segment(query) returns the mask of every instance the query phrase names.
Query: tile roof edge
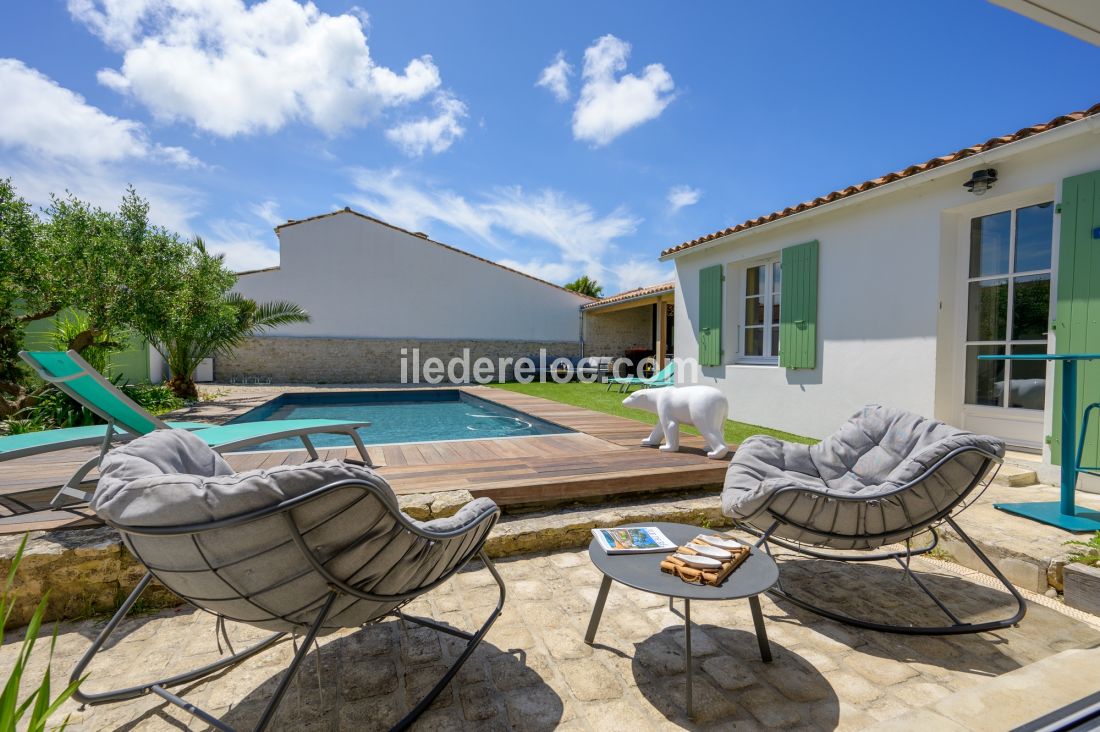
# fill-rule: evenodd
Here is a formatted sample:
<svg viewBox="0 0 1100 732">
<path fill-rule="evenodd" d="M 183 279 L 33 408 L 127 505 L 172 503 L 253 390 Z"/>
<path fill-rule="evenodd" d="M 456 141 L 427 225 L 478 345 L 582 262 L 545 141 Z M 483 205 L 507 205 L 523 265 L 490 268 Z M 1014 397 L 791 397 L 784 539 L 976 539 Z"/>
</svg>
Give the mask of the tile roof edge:
<svg viewBox="0 0 1100 732">
<path fill-rule="evenodd" d="M 805 202 L 745 221 L 735 225 L 662 250 L 658 258 L 664 260 L 720 238 L 745 231 L 807 211 L 823 208 L 829 204 L 890 185 L 951 164 L 962 162 L 983 153 L 1037 136 L 1056 129 L 1100 115 L 1100 102 L 1086 109 L 1059 116 L 1045 122 L 1024 127 L 1012 134 L 991 138 L 985 142 L 930 159 L 858 184 L 839 189 Z"/>
<path fill-rule="evenodd" d="M 637 288 L 619 293 L 582 305 L 581 310 L 596 309 L 602 306 L 616 304 L 639 298 L 675 291 L 675 281 L 669 281 L 664 283 Z"/>
</svg>

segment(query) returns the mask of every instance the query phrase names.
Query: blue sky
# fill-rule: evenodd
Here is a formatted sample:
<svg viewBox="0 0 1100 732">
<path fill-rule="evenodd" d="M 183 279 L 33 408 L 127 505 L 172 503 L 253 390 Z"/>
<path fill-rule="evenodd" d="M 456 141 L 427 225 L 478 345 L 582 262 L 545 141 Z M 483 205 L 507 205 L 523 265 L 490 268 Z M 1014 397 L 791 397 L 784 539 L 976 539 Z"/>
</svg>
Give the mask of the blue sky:
<svg viewBox="0 0 1100 732">
<path fill-rule="evenodd" d="M 37 205 L 66 189 L 102 205 L 114 205 L 129 182 L 152 201 L 155 219 L 184 233 L 201 235 L 239 269 L 277 263 L 276 223 L 349 206 L 559 283 L 589 273 L 612 291 L 664 280 L 671 268 L 656 261 L 660 249 L 744 220 L 1100 101 L 1100 49 L 982 1 L 685 3 L 635 2 L 326 2 L 202 0 L 46 0 L 5 4 L 0 29 L 0 172 Z"/>
</svg>

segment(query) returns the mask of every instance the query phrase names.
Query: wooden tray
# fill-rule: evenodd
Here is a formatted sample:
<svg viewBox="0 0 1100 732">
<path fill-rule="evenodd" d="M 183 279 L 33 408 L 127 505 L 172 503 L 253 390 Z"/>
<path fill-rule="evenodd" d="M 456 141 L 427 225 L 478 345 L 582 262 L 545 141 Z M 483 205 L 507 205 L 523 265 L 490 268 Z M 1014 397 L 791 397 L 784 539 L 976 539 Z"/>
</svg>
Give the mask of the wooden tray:
<svg viewBox="0 0 1100 732">
<path fill-rule="evenodd" d="M 732 558 L 723 562 L 721 568 L 714 570 L 705 570 L 692 567 L 671 555 L 663 560 L 660 565 L 661 571 L 676 575 L 684 581 L 715 586 L 719 585 L 739 566 L 749 557 L 751 552 L 749 547 L 745 546 L 731 550 Z M 675 553 L 694 555 L 699 553 L 686 546 L 682 546 L 677 549 Z"/>
</svg>

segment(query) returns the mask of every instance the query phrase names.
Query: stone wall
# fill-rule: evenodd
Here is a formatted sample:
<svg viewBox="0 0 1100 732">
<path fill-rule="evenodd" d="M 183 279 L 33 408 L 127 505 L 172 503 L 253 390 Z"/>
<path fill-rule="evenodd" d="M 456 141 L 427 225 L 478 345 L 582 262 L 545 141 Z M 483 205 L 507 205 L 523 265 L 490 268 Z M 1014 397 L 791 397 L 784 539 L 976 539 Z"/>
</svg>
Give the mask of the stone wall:
<svg viewBox="0 0 1100 732">
<path fill-rule="evenodd" d="M 551 342 L 527 341 L 374 339 L 284 337 L 250 337 L 229 355 L 221 354 L 215 358 L 215 379 L 222 382 L 259 377 L 282 383 L 402 383 L 402 349 L 406 349 L 409 374 L 413 371 L 413 349 L 419 349 L 420 364 L 432 357 L 440 358 L 445 364 L 455 357 L 462 358 L 464 349 L 469 349 L 470 366 L 479 357 L 489 357 L 495 365 L 502 357 L 515 359 L 536 354 L 544 348 L 549 356 L 579 356 L 580 342 Z"/>
<path fill-rule="evenodd" d="M 653 344 L 653 306 L 639 307 L 608 312 L 588 311 L 584 315 L 585 356 L 622 356 L 627 348 L 651 348 Z"/>
</svg>

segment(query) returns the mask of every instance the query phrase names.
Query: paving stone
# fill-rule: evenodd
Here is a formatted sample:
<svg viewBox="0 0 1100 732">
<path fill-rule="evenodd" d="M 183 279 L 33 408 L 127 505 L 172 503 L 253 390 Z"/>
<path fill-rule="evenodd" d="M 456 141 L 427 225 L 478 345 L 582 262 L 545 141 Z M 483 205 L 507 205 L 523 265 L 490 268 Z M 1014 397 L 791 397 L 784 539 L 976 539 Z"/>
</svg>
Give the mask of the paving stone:
<svg viewBox="0 0 1100 732">
<path fill-rule="evenodd" d="M 917 707 L 930 704 L 949 695 L 951 691 L 945 687 L 936 683 L 916 681 L 915 683 L 904 684 L 891 692 L 896 698 L 912 707 Z"/>
<path fill-rule="evenodd" d="M 571 627 L 556 626 L 543 628 L 541 634 L 543 640 L 551 655 L 557 660 L 569 659 L 586 658 L 592 655 L 592 648 L 585 643 L 580 633 Z"/>
<path fill-rule="evenodd" d="M 802 722 L 802 716 L 798 707 L 792 704 L 769 687 L 758 687 L 746 691 L 738 696 L 739 702 L 758 720 L 767 727 L 791 727 Z"/>
<path fill-rule="evenodd" d="M 784 696 L 792 701 L 801 703 L 818 701 L 827 698 L 832 695 L 830 688 L 820 676 L 815 673 L 808 673 L 792 664 L 778 664 L 774 662 L 761 665 L 763 676 Z"/>
<path fill-rule="evenodd" d="M 646 711 L 648 705 L 634 700 L 617 699 L 609 701 L 602 701 L 581 706 L 580 713 L 594 730 L 629 730 L 633 732 L 644 732 L 657 729 L 654 718 Z"/>
<path fill-rule="evenodd" d="M 581 701 L 590 701 L 615 699 L 622 696 L 622 686 L 615 674 L 597 659 L 586 659 L 575 661 L 567 661 L 558 665 L 558 669 L 564 678 L 575 698 Z"/>
<path fill-rule="evenodd" d="M 720 687 L 728 691 L 736 691 L 757 683 L 756 675 L 747 665 L 740 660 L 726 655 L 720 655 L 705 660 L 702 664 L 702 668 L 714 681 Z"/>
<path fill-rule="evenodd" d="M 421 666 L 408 669 L 405 674 L 405 703 L 410 708 L 416 705 L 440 679 L 447 670 L 447 666 L 441 665 L 434 666 Z M 441 708 L 446 707 L 453 703 L 455 685 L 449 684 L 432 703 L 430 708 Z"/>
<path fill-rule="evenodd" d="M 584 552 L 567 551 L 502 562 L 509 580 L 531 598 L 546 588 L 547 599 L 524 599 L 511 592 L 503 616 L 415 729 L 507 732 L 532 729 L 593 730 L 598 728 L 736 730 L 780 725 L 790 729 L 856 729 L 920 717 L 913 707 L 977 690 L 991 679 L 1052 657 L 1059 648 L 1100 646 L 1100 631 L 1035 603 L 1019 628 L 951 639 L 896 636 L 855 630 L 762 598 L 776 661 L 762 664 L 746 602 L 697 603 L 692 613 L 697 720 L 684 717 L 683 619 L 669 612 L 663 598 L 615 586 L 593 648 L 582 643 L 599 580 Z M 327 635 L 310 652 L 278 715 L 276 730 L 388 730 L 437 679 L 466 643 L 418 626 L 391 620 Z M 121 639 L 95 667 L 95 689 L 149 676 L 150 666 L 171 674 L 217 656 L 213 618 L 190 609 L 171 609 L 124 623 Z M 281 643 L 220 677 L 189 689 L 187 698 L 242 729 L 252 727 L 293 652 L 291 643 Z M 171 730 L 196 725 L 193 717 L 152 697 L 79 711 L 72 701 L 63 706 L 75 732 L 130 727 L 139 730 Z M 497 600 L 491 577 L 483 571 L 465 572 L 411 608 L 461 629 L 475 629 Z M 65 677 L 104 620 L 61 623 L 53 673 Z M 943 594 L 984 613 L 996 612 L 1004 596 L 948 578 Z M 812 578 L 829 592 L 861 593 L 875 588 L 845 572 L 831 571 Z M 22 631 L 14 629 L 0 645 L 0 669 L 11 664 Z M 887 582 L 899 592 L 898 616 L 920 620 L 925 609 L 906 607 L 905 583 Z M 264 635 L 265 631 L 229 624 L 235 648 Z M 46 657 L 32 658 L 31 670 L 45 669 Z"/>
<path fill-rule="evenodd" d="M 467 721 L 482 722 L 497 716 L 498 712 L 496 701 L 496 694 L 489 684 L 475 684 L 464 686 L 459 693 L 463 716 Z"/>
<path fill-rule="evenodd" d="M 506 691 L 538 685 L 545 683 L 545 678 L 551 675 L 552 666 L 548 658 L 540 654 L 532 653 L 520 653 L 515 656 L 508 654 L 502 654 L 490 660 L 490 672 L 495 688 L 501 691 Z"/>
<path fill-rule="evenodd" d="M 859 674 L 872 683 L 882 686 L 887 686 L 904 681 L 917 675 L 917 671 L 910 666 L 895 660 L 857 653 L 846 657 L 845 666 Z"/>
<path fill-rule="evenodd" d="M 345 663 L 338 674 L 340 691 L 344 699 L 353 700 L 392 693 L 397 687 L 398 683 L 397 669 L 393 661 L 388 658 L 373 658 L 365 662 L 357 663 Z"/>
<path fill-rule="evenodd" d="M 561 697 L 549 686 L 534 686 L 505 695 L 504 700 L 509 720 L 514 729 L 532 732 L 557 729 L 560 722 L 568 721 L 568 715 Z"/>
<path fill-rule="evenodd" d="M 846 671 L 839 671 L 829 675 L 828 681 L 834 692 L 840 700 L 860 705 L 864 705 L 882 696 L 882 689 L 862 676 Z"/>
<path fill-rule="evenodd" d="M 652 673 L 660 677 L 683 673 L 685 669 L 683 652 L 660 638 L 654 638 L 653 640 L 642 643 L 637 646 L 634 658 L 636 662 Z"/>
</svg>

